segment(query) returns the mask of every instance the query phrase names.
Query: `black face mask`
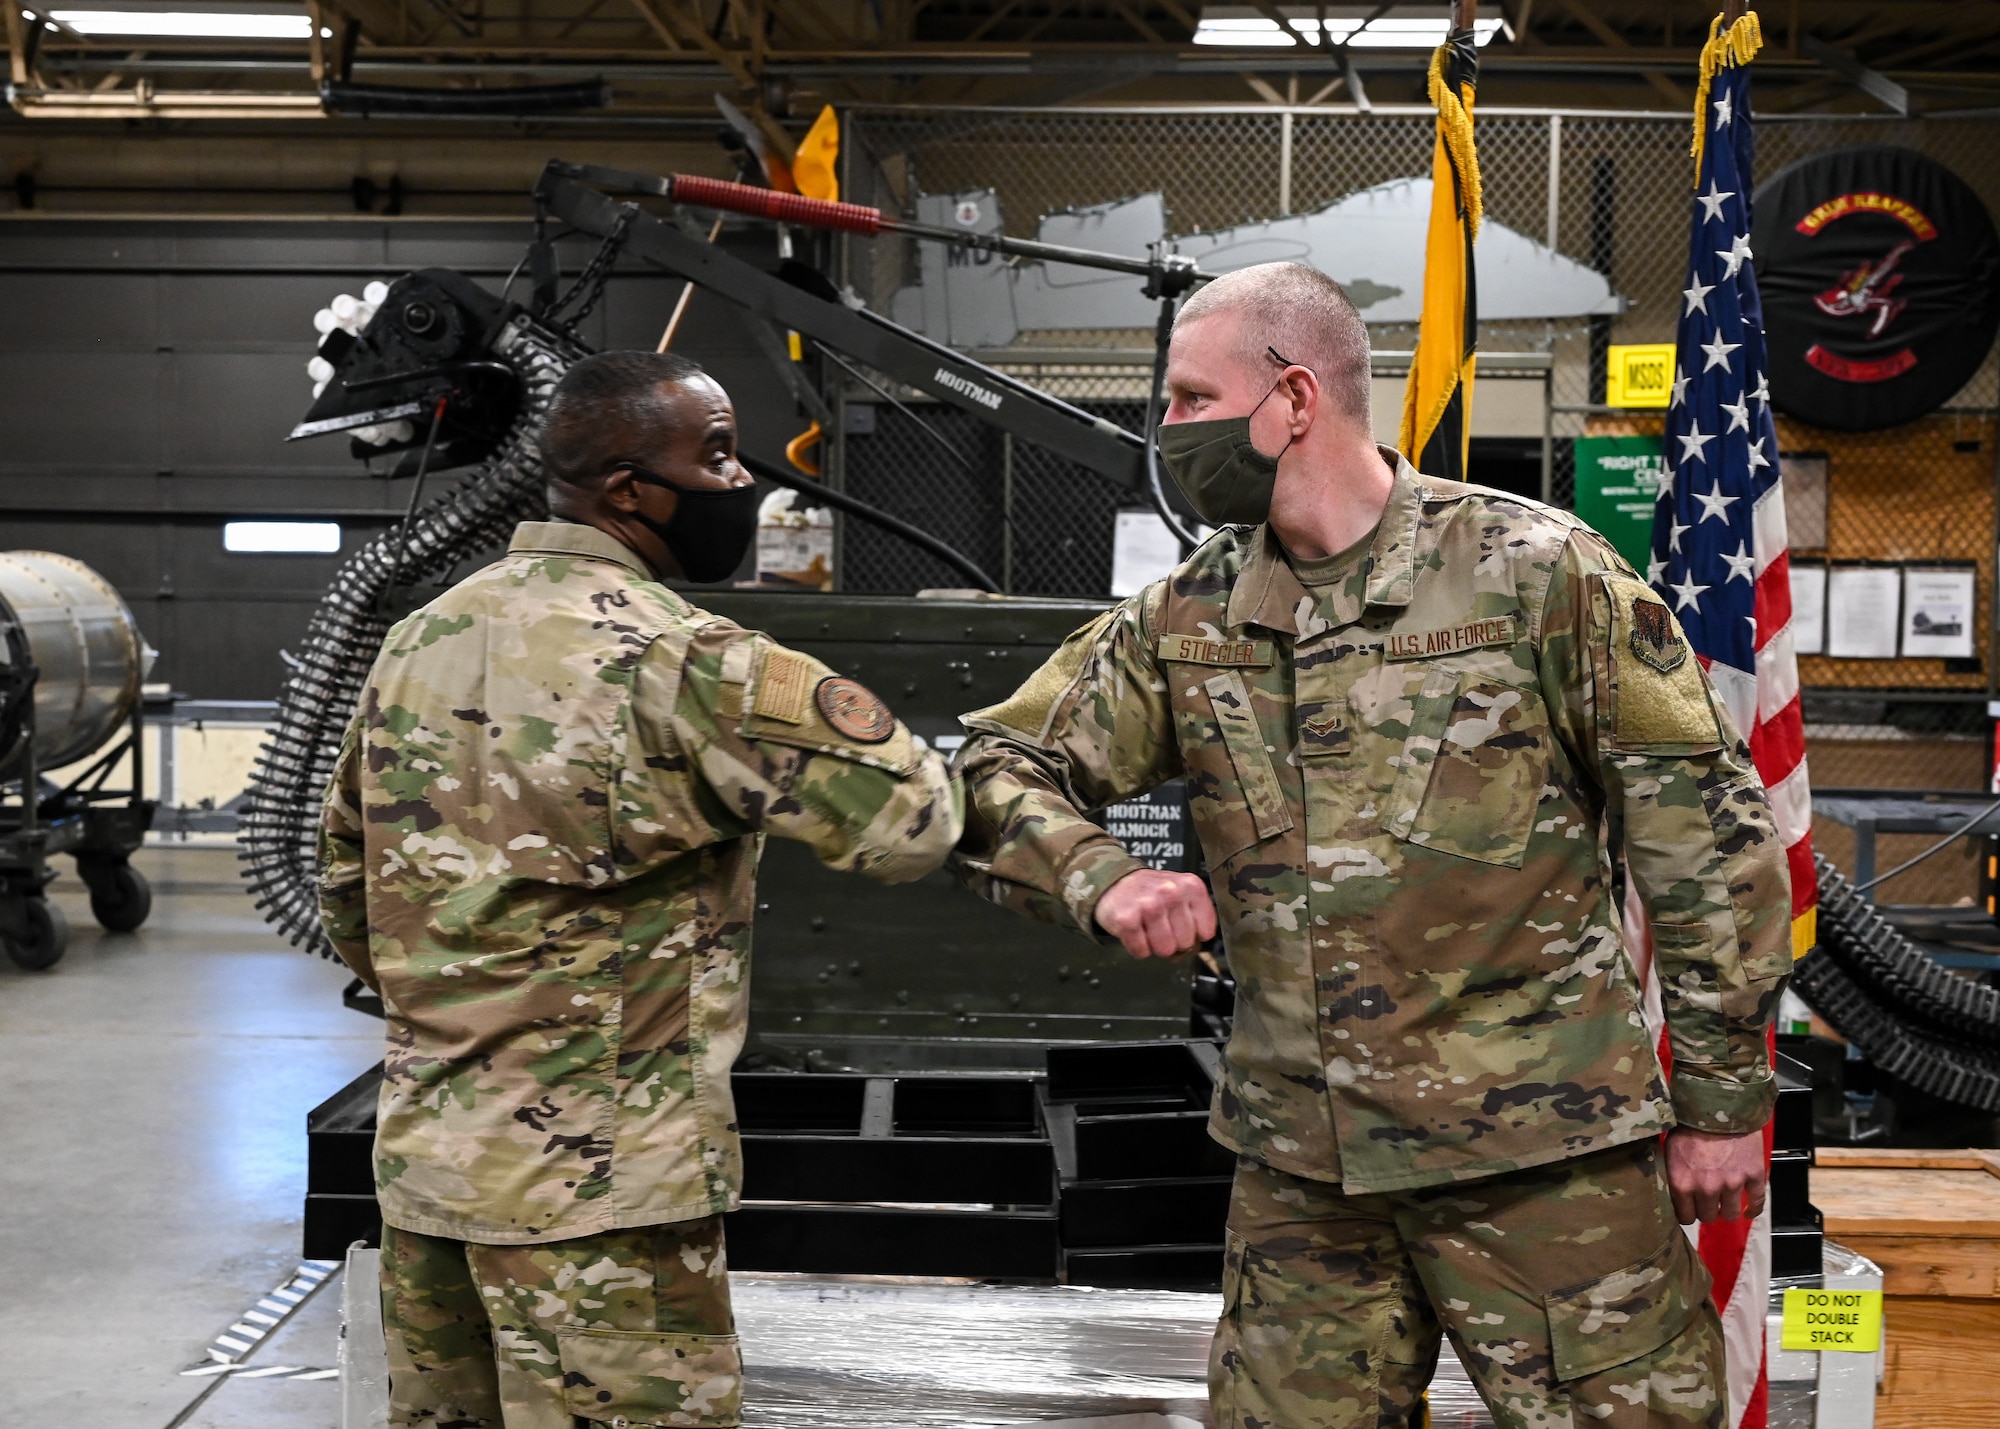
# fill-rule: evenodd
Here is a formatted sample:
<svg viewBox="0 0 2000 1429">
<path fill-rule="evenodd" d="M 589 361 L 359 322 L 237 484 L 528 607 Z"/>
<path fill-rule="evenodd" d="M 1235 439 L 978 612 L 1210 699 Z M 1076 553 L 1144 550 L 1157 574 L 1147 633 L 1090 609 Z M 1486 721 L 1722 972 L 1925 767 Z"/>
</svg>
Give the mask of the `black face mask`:
<svg viewBox="0 0 2000 1429">
<path fill-rule="evenodd" d="M 630 514 L 663 542 L 689 580 L 698 583 L 714 583 L 728 578 L 737 568 L 755 537 L 761 495 L 754 483 L 723 489 L 701 489 L 682 486 L 642 467 L 628 463 L 623 466 L 638 481 L 673 491 L 678 499 L 674 516 L 663 524 L 637 511 Z"/>
</svg>

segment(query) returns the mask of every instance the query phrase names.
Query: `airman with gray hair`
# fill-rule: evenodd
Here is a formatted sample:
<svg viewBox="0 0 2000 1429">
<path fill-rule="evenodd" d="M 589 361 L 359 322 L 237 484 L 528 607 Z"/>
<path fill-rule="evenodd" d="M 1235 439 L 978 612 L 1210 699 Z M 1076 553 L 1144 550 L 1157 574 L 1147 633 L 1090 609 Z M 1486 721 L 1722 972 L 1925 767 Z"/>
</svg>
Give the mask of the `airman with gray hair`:
<svg viewBox="0 0 2000 1429">
<path fill-rule="evenodd" d="M 1370 436 L 1367 333 L 1336 283 L 1297 264 L 1264 264 L 1220 278 L 1185 304 L 1172 336 L 1160 457 L 1196 512 L 1221 528 L 1174 571 L 1082 628 L 1008 701 L 963 717 L 967 827 L 954 862 L 969 886 L 996 902 L 1146 957 L 1171 957 L 1221 938 L 1235 983 L 1233 1025 L 1210 1132 L 1239 1155 L 1210 1380 L 1217 1429 L 1380 1429 L 1414 1423 L 1446 1333 L 1502 1429 L 1574 1423 L 1716 1429 L 1728 1423 L 1721 1333 L 1706 1274 L 1676 1222 L 1757 1216 L 1765 1196 L 1762 1135 L 1776 1096 L 1764 1035 L 1790 970 L 1788 864 L 1747 750 L 1667 608 L 1602 538 L 1567 514 L 1495 490 L 1429 478 Z M 1146 869 L 1087 812 L 1184 779 L 1207 876 Z M 1662 1071 L 1622 941 L 1611 859 L 1619 850 L 1651 923 L 1674 1069 Z"/>
</svg>

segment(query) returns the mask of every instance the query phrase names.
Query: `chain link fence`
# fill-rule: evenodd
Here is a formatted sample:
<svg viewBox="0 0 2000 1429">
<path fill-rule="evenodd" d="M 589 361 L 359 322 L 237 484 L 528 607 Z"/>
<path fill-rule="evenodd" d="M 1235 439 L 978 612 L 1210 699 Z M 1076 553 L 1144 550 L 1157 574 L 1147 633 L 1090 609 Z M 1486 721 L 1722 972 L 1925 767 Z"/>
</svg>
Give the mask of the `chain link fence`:
<svg viewBox="0 0 2000 1429">
<path fill-rule="evenodd" d="M 1370 185 L 1429 173 L 1433 123 L 1428 112 L 1271 110 L 1220 111 L 858 109 L 845 115 L 843 197 L 913 217 L 917 195 L 992 189 L 1011 235 L 1033 238 L 1042 215 L 1160 192 L 1170 233 L 1185 234 L 1318 209 Z M 1559 505 L 1573 500 L 1572 439 L 1589 434 L 1657 434 L 1658 420 L 1603 407 L 1605 351 L 1612 343 L 1671 342 L 1683 285 L 1691 191 L 1690 116 L 1502 112 L 1477 118 L 1487 217 L 1602 273 L 1627 304 L 1617 317 L 1482 323 L 1482 353 L 1545 353 L 1549 362 L 1549 493 Z M 2000 410 L 2000 366 L 1993 354 L 1945 409 L 1903 428 L 1871 434 L 1833 433 L 1779 418 L 1788 476 L 1799 457 L 1824 457 L 1825 538 L 1794 560 L 1972 563 L 1978 572 L 1976 659 L 1800 660 L 1807 689 L 1880 696 L 1825 726 L 1887 724 L 1919 737 L 1972 729 L 1992 689 L 1996 412 Z M 843 395 L 875 407 L 866 434 L 849 421 L 836 466 L 849 489 L 964 544 L 1015 593 L 1102 596 L 1107 593 L 1115 511 L 1144 503 L 1098 477 L 902 391 L 906 413 L 857 388 Z M 1764 180 L 1809 155 L 1862 144 L 1911 147 L 1945 164 L 2000 211 L 2000 150 L 1987 120 L 1759 117 L 1757 172 Z M 1152 338 L 1140 331 L 1023 332 L 1022 349 L 1106 349 L 1106 362 L 1058 365 L 980 356 L 1132 430 L 1140 429 L 1146 372 L 1132 364 Z M 951 579 L 947 571 L 854 524 L 845 531 L 843 582 L 857 590 L 898 590 Z M 847 242 L 841 277 L 880 310 L 918 275 L 912 245 L 887 239 Z M 1375 324 L 1370 329 L 1378 353 L 1408 352 L 1417 334 L 1410 324 Z M 954 459 L 914 418 L 947 435 L 965 460 Z M 1962 702 L 1941 716 L 1920 710 L 1924 700 Z"/>
</svg>

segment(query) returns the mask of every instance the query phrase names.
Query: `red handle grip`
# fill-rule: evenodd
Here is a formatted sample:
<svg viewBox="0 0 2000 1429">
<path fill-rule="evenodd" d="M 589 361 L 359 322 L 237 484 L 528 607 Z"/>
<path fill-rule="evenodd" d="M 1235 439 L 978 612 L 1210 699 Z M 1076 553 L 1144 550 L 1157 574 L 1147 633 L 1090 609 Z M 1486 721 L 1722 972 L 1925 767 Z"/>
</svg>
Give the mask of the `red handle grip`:
<svg viewBox="0 0 2000 1429">
<path fill-rule="evenodd" d="M 879 233 L 883 215 L 875 208 L 817 199 L 706 177 L 677 174 L 671 176 L 671 195 L 675 202 L 739 213 L 775 221 L 834 229 L 869 236 Z"/>
</svg>

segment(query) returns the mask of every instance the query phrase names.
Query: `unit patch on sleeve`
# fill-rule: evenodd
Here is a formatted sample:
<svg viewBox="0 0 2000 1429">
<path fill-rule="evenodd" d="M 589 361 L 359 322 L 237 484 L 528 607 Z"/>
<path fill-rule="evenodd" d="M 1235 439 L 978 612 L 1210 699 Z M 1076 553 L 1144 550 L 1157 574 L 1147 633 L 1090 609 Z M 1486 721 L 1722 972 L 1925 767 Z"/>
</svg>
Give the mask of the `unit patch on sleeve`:
<svg viewBox="0 0 2000 1429">
<path fill-rule="evenodd" d="M 842 736 L 862 744 L 879 744 L 887 741 L 895 732 L 895 719 L 886 704 L 860 683 L 846 677 L 830 676 L 821 680 L 814 691 L 815 704 L 828 725 Z"/>
<path fill-rule="evenodd" d="M 1168 634 L 1159 635 L 1156 646 L 1157 657 L 1162 660 L 1214 666 L 1269 666 L 1272 662 L 1272 642 L 1262 641 L 1218 639 L 1202 635 Z"/>
<path fill-rule="evenodd" d="M 1390 632 L 1386 639 L 1385 652 L 1387 660 L 1397 661 L 1452 654 L 1474 649 L 1513 645 L 1519 640 L 1519 617 L 1511 613 L 1444 627 Z"/>
<path fill-rule="evenodd" d="M 1640 597 L 1632 600 L 1630 649 L 1644 662 L 1662 673 L 1671 673 L 1688 658 L 1688 645 L 1678 630 L 1666 605 L 1657 600 Z"/>
</svg>

